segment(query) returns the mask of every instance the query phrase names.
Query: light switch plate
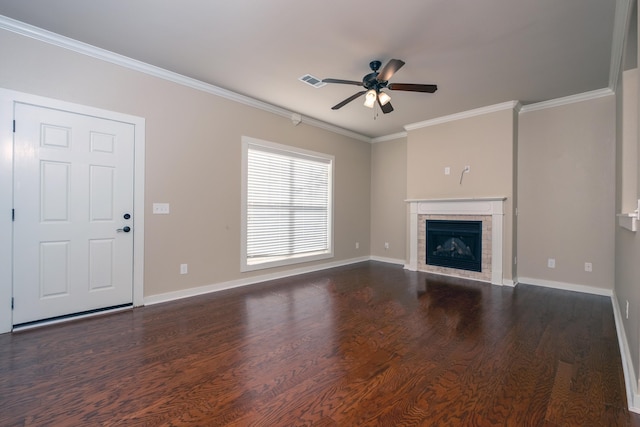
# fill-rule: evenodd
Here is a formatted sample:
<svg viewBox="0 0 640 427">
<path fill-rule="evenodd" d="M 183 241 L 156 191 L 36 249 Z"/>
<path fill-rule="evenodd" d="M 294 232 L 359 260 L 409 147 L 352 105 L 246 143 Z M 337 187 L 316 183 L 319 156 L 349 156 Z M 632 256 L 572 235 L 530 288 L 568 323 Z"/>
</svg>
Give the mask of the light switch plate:
<svg viewBox="0 0 640 427">
<path fill-rule="evenodd" d="M 153 214 L 169 214 L 170 212 L 170 207 L 169 203 L 153 203 Z"/>
</svg>

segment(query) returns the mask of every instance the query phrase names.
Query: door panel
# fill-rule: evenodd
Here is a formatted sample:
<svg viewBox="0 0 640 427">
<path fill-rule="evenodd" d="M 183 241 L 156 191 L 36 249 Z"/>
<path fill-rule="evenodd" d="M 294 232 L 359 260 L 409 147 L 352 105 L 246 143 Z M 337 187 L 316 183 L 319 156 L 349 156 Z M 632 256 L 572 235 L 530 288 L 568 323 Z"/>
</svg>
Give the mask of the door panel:
<svg viewBox="0 0 640 427">
<path fill-rule="evenodd" d="M 14 302 L 13 325 L 133 302 L 133 233 L 117 232 L 125 226 L 133 227 L 133 190 L 134 128 L 132 124 L 38 106 L 15 103 L 16 130 L 14 134 L 14 275 L 13 286 Z M 131 214 L 131 218 L 124 219 L 125 212 Z"/>
<path fill-rule="evenodd" d="M 68 266 L 70 265 L 69 254 L 69 240 L 62 242 L 40 242 L 40 257 L 39 261 L 40 277 L 40 298 L 47 298 L 68 295 L 69 291 L 69 283 Z"/>
<path fill-rule="evenodd" d="M 70 176 L 71 163 L 40 161 L 40 176 L 41 180 L 40 185 L 41 201 L 40 205 L 41 219 L 41 223 L 47 223 L 61 221 L 69 221 L 69 198 Z"/>
<path fill-rule="evenodd" d="M 114 239 L 92 239 L 89 243 L 89 261 L 90 265 L 89 274 L 89 288 L 93 290 L 109 288 L 113 286 L 113 277 L 112 273 L 115 267 L 113 263 L 114 253 Z"/>
</svg>

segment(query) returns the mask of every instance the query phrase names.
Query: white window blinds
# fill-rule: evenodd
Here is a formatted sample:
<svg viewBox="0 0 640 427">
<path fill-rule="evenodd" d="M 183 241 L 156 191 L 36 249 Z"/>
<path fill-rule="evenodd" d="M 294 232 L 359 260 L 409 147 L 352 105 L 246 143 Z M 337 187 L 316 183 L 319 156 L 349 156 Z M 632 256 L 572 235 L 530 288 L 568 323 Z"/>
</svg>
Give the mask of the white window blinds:
<svg viewBox="0 0 640 427">
<path fill-rule="evenodd" d="M 331 237 L 332 157 L 313 154 L 290 147 L 278 146 L 272 143 L 268 146 L 250 143 L 246 149 L 246 264 L 251 265 L 332 253 Z"/>
</svg>

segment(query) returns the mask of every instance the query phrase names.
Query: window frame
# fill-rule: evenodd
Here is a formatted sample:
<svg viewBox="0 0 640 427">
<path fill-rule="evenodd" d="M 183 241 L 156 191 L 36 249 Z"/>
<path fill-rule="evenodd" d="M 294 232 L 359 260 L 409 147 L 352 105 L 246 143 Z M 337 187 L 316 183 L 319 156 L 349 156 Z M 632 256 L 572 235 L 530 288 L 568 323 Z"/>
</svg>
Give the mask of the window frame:
<svg viewBox="0 0 640 427">
<path fill-rule="evenodd" d="M 334 254 L 333 220 L 334 216 L 334 191 L 335 157 L 329 154 L 312 151 L 296 147 L 263 140 L 242 135 L 242 180 L 241 203 L 241 272 L 247 272 L 332 258 Z M 321 161 L 328 164 L 329 172 L 328 180 L 327 233 L 328 246 L 327 250 L 314 252 L 307 254 L 298 254 L 279 256 L 252 262 L 247 258 L 248 234 L 248 155 L 250 148 L 292 157 Z"/>
</svg>

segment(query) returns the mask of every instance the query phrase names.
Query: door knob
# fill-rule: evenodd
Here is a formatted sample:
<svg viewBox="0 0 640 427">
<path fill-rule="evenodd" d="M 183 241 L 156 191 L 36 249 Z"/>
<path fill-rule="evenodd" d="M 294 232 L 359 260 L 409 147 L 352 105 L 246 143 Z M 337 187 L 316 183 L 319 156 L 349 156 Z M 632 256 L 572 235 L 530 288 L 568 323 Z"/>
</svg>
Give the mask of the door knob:
<svg viewBox="0 0 640 427">
<path fill-rule="evenodd" d="M 131 215 L 129 213 L 125 213 L 123 216 L 124 219 L 127 220 L 131 218 Z"/>
<path fill-rule="evenodd" d="M 123 232 L 127 233 L 131 231 L 131 228 L 128 226 L 123 226 L 125 227 L 115 230 L 118 232 Z"/>
</svg>

